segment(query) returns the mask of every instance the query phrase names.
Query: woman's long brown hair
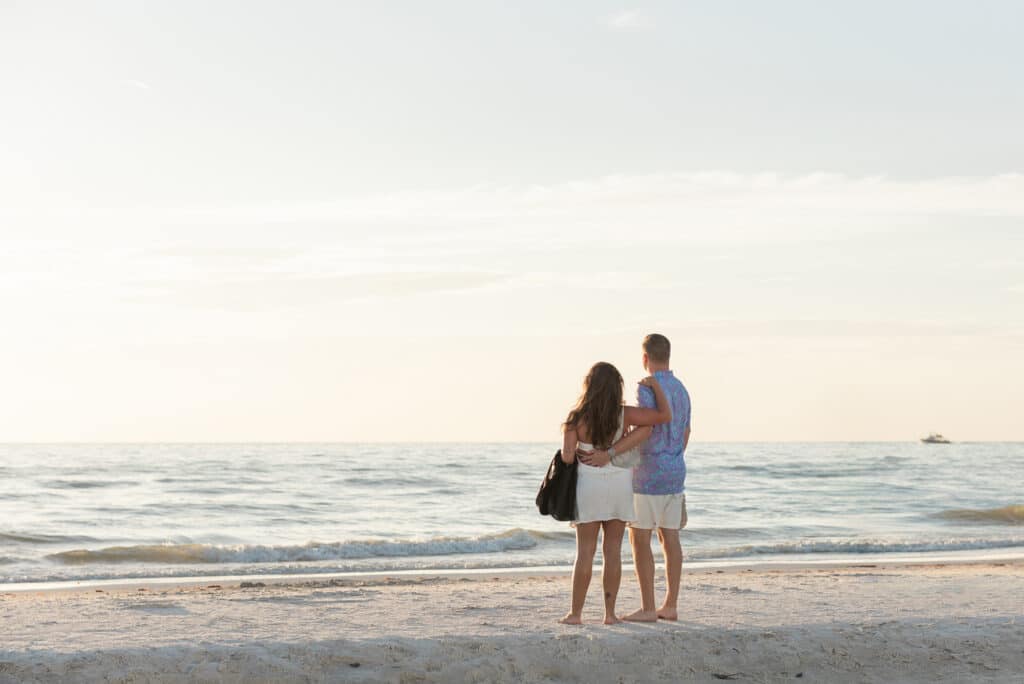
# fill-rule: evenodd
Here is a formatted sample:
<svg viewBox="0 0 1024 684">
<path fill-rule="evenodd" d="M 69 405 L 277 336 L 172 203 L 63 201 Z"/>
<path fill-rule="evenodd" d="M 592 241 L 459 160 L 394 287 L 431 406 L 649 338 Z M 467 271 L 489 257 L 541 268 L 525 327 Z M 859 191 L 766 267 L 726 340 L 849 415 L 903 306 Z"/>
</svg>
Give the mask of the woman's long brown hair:
<svg viewBox="0 0 1024 684">
<path fill-rule="evenodd" d="M 584 380 L 582 393 L 575 406 L 569 413 L 562 429 L 576 428 L 581 422 L 586 425 L 590 434 L 590 443 L 599 448 L 609 448 L 619 424 L 623 400 L 623 379 L 618 370 L 610 363 L 598 362 L 590 370 Z"/>
</svg>

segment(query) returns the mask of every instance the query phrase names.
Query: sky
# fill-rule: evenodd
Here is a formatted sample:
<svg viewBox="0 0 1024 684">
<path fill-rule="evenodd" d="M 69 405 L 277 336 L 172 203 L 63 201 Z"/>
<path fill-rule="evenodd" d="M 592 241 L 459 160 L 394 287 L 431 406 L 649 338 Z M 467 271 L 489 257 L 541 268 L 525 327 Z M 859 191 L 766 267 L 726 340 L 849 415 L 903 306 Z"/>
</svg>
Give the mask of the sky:
<svg viewBox="0 0 1024 684">
<path fill-rule="evenodd" d="M 0 441 L 559 441 L 559 427 L 592 363 L 617 364 L 633 397 L 644 334 L 661 331 L 673 341 L 673 367 L 694 398 L 693 441 L 911 440 L 936 430 L 955 440 L 1023 440 L 1024 432 L 1024 83 L 1021 3 L 617 2 L 29 2 L 0 2 Z"/>
</svg>

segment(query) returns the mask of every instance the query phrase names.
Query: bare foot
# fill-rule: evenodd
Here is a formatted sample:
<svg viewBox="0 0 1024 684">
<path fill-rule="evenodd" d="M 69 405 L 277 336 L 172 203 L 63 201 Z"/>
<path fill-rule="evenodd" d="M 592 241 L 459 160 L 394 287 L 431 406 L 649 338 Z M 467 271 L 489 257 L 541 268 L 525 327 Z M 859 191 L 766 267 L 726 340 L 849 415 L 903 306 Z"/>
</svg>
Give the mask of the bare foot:
<svg viewBox="0 0 1024 684">
<path fill-rule="evenodd" d="M 562 624 L 573 625 L 581 625 L 582 623 L 581 616 L 570 613 L 558 621 Z"/>
<path fill-rule="evenodd" d="M 656 622 L 658 618 L 656 611 L 645 611 L 641 609 L 623 617 L 623 620 L 637 622 Z"/>
<path fill-rule="evenodd" d="M 664 606 L 659 608 L 656 614 L 658 619 L 670 621 L 678 621 L 678 614 L 677 609 Z"/>
<path fill-rule="evenodd" d="M 623 621 L 613 614 L 609 616 L 605 616 L 603 623 L 606 625 L 618 624 Z"/>
</svg>

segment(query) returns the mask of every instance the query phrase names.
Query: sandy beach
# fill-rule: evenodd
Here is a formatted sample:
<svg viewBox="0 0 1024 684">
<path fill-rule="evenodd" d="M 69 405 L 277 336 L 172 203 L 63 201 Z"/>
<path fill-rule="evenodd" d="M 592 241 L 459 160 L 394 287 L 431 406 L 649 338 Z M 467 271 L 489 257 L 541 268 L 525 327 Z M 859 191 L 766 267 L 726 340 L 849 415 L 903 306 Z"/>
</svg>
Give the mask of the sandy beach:
<svg viewBox="0 0 1024 684">
<path fill-rule="evenodd" d="M 601 625 L 598 587 L 593 587 L 582 628 L 558 625 L 568 599 L 568 576 L 519 574 L 448 577 L 390 577 L 269 583 L 148 585 L 127 583 L 117 587 L 1 593 L 0 681 L 142 681 L 297 682 L 320 681 L 400 682 L 581 681 L 615 682 L 689 680 L 875 682 L 902 681 L 1023 681 L 1024 661 L 1024 560 L 995 563 L 910 565 L 868 564 L 828 567 L 742 568 L 685 572 L 682 619 L 677 623 Z M 621 613 L 639 603 L 634 579 L 626 576 L 620 599 Z"/>
</svg>

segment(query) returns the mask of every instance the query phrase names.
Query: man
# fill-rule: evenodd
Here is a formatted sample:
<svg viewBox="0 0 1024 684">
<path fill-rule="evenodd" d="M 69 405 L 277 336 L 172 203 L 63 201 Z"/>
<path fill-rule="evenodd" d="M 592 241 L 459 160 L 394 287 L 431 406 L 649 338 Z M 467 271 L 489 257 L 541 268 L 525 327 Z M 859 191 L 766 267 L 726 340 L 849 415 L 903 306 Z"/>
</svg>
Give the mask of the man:
<svg viewBox="0 0 1024 684">
<path fill-rule="evenodd" d="M 678 620 L 678 601 L 682 564 L 682 551 L 678 532 L 688 523 L 684 487 L 686 472 L 684 455 L 691 431 L 691 403 L 687 390 L 670 369 L 670 342 L 664 335 L 650 334 L 644 339 L 642 361 L 644 369 L 657 378 L 671 405 L 673 417 L 669 423 L 653 426 L 650 438 L 642 445 L 642 457 L 633 472 L 634 507 L 637 519 L 630 526 L 629 533 L 636 573 L 641 592 L 641 608 L 627 616 L 626 620 L 652 622 L 658 619 Z M 657 528 L 666 567 L 666 596 L 660 608 L 655 609 L 654 582 L 655 567 L 651 544 L 651 534 Z M 650 388 L 640 385 L 638 389 L 638 407 L 655 408 L 654 396 Z"/>
</svg>

